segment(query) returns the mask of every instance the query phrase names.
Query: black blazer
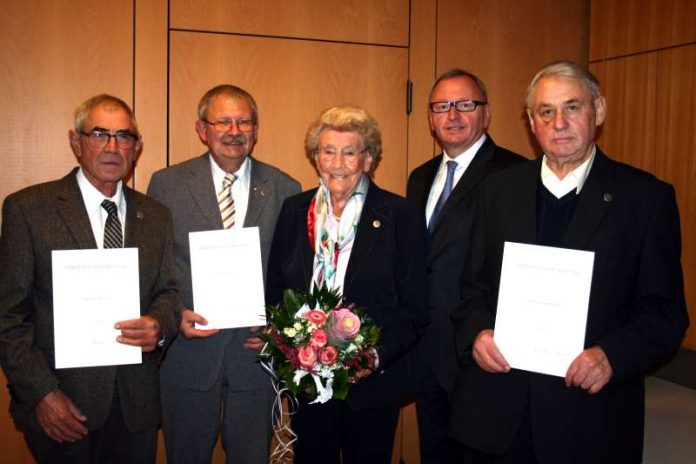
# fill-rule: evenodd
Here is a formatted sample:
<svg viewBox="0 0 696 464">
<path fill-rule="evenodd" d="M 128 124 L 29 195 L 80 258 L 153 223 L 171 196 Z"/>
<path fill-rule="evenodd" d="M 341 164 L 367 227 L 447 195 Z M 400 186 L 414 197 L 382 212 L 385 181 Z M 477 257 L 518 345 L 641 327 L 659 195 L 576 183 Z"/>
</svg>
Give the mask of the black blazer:
<svg viewBox="0 0 696 464">
<path fill-rule="evenodd" d="M 598 393 L 593 396 L 578 388 L 566 388 L 562 378 L 513 369 L 507 374 L 487 374 L 470 358 L 469 349 L 479 331 L 494 327 L 504 241 L 536 243 L 536 198 L 541 159 L 519 165 L 490 177 L 482 188 L 475 221 L 472 247 L 462 288 L 462 305 L 452 314 L 459 356 L 464 363 L 454 389 L 451 433 L 455 438 L 469 446 L 494 454 L 503 452 L 511 443 L 518 428 L 525 405 L 529 404 L 536 451 L 542 462 L 591 463 L 640 462 L 642 454 L 645 370 L 676 349 L 688 324 L 680 259 L 681 244 L 678 212 L 673 188 L 650 174 L 609 159 L 598 149 L 561 247 L 593 251 L 595 256 L 586 332 L 585 347 L 600 346 L 606 354 L 613 370 L 612 380 Z"/>
<path fill-rule="evenodd" d="M 432 235 L 426 234 L 426 267 L 428 290 L 428 306 L 431 322 L 424 336 L 414 351 L 417 366 L 426 361 L 432 363 L 438 383 L 445 389 L 451 391 L 454 385 L 458 368 L 454 340 L 454 330 L 449 316 L 459 301 L 459 285 L 461 271 L 469 246 L 476 193 L 482 180 L 489 174 L 527 160 L 523 157 L 496 145 L 488 135 L 486 140 L 479 149 L 444 205 Z M 415 203 L 424 217 L 429 194 L 443 156 L 439 155 L 415 169 L 409 177 L 407 188 L 407 199 Z"/>
<path fill-rule="evenodd" d="M 402 198 L 380 189 L 376 184 L 370 183 L 361 215 L 344 282 L 343 296 L 346 303 L 354 303 L 366 311 L 382 329 L 382 338 L 378 350 L 381 373 L 375 373 L 351 388 L 347 401 L 355 409 L 398 403 L 411 393 L 410 367 L 404 355 L 416 342 L 423 332 L 427 323 L 424 253 L 423 217 L 413 205 Z M 307 216 L 309 205 L 317 190 L 313 189 L 287 199 L 281 210 L 270 253 L 266 291 L 267 304 L 276 304 L 281 301 L 283 289 L 289 288 L 306 292 L 310 286 L 314 255 L 308 239 Z"/>
<path fill-rule="evenodd" d="M 60 388 L 87 417 L 86 427 L 91 430 L 102 425 L 110 412 L 114 389 L 117 384 L 125 423 L 129 430 L 136 431 L 156 426 L 160 418 L 158 370 L 163 349 L 143 354 L 143 364 L 65 369 L 55 370 L 54 353 L 52 274 L 51 254 L 52 250 L 97 248 L 89 220 L 77 182 L 76 169 L 62 179 L 30 187 L 8 196 L 3 205 L 2 235 L 0 242 L 0 362 L 8 378 L 12 401 L 10 406 L 11 412 L 17 423 L 40 430 L 34 409 L 37 402 L 55 388 Z M 172 254 L 172 226 L 170 213 L 164 206 L 124 185 L 123 192 L 127 205 L 124 242 L 126 247 L 138 247 L 140 284 L 140 314 L 151 316 L 156 319 L 166 340 L 171 341 L 177 333 L 179 322 L 179 309 Z"/>
</svg>

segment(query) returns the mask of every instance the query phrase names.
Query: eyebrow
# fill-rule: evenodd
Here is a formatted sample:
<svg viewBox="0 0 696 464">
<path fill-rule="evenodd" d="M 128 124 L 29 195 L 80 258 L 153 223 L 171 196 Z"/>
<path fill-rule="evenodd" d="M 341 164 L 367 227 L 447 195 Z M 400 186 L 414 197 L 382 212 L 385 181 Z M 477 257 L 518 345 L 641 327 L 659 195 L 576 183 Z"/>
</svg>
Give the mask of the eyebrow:
<svg viewBox="0 0 696 464">
<path fill-rule="evenodd" d="M 117 134 L 120 133 L 124 133 L 133 134 L 135 133 L 132 129 L 128 128 L 124 129 L 117 129 L 113 132 Z M 90 132 L 96 131 L 103 132 L 111 133 L 111 129 L 107 129 L 102 127 L 96 126 L 91 129 Z"/>
</svg>

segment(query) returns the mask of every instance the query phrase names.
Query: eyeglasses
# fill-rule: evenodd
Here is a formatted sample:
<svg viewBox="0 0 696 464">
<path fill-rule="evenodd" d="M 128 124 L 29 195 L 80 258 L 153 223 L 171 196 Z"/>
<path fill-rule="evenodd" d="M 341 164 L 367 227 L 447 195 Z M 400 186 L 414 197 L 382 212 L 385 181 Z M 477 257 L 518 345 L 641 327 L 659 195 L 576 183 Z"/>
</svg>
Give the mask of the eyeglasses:
<svg viewBox="0 0 696 464">
<path fill-rule="evenodd" d="M 342 148 L 338 150 L 334 147 L 329 145 L 329 146 L 320 147 L 317 151 L 319 155 L 324 157 L 331 158 L 339 153 L 346 159 L 353 159 L 357 156 L 368 151 L 368 147 L 362 150 L 358 150 L 351 146 L 347 146 Z"/>
<path fill-rule="evenodd" d="M 122 149 L 130 149 L 134 147 L 138 139 L 138 135 L 128 132 L 118 132 L 114 133 L 98 130 L 94 130 L 90 132 L 81 131 L 80 134 L 88 138 L 88 143 L 92 148 L 101 149 L 108 145 L 112 137 L 116 139 L 117 146 Z"/>
<path fill-rule="evenodd" d="M 222 133 L 230 131 L 233 126 L 236 125 L 240 132 L 249 132 L 253 130 L 256 124 L 255 120 L 249 119 L 239 119 L 235 121 L 231 120 L 222 120 L 213 122 L 208 120 L 203 119 L 204 122 L 214 127 L 215 132 Z"/>
<path fill-rule="evenodd" d="M 483 101 L 471 100 L 459 100 L 457 101 L 439 101 L 430 103 L 430 108 L 431 112 L 436 113 L 445 113 L 449 111 L 452 106 L 459 112 L 472 112 L 479 106 L 487 105 L 488 103 Z"/>
</svg>

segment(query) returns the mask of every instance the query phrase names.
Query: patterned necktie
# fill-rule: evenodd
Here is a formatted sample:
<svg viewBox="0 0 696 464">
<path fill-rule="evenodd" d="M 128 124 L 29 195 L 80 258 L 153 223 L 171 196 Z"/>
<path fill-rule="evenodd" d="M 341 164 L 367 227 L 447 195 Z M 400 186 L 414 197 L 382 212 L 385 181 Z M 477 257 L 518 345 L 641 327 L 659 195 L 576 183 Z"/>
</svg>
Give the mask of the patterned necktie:
<svg viewBox="0 0 696 464">
<path fill-rule="evenodd" d="M 445 184 L 432 212 L 430 220 L 428 224 L 428 232 L 432 234 L 438 221 L 438 217 L 446 201 L 450 195 L 453 189 L 454 176 L 457 165 L 456 161 L 447 161 L 447 172 Z"/>
<path fill-rule="evenodd" d="M 235 223 L 235 206 L 234 199 L 232 195 L 232 186 L 238 176 L 227 172 L 223 181 L 223 185 L 217 196 L 224 229 L 229 229 L 233 227 Z"/>
<path fill-rule="evenodd" d="M 103 248 L 123 248 L 123 243 L 122 228 L 121 223 L 118 217 L 118 212 L 116 204 L 113 202 L 105 199 L 101 204 L 101 205 L 108 213 L 104 229 L 104 233 Z"/>
</svg>

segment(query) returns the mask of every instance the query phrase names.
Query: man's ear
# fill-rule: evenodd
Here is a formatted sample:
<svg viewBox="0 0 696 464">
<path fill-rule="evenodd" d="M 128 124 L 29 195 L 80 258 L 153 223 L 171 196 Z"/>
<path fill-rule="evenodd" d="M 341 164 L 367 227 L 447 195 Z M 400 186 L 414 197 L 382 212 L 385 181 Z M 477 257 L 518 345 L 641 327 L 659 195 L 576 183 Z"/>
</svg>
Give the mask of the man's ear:
<svg viewBox="0 0 696 464">
<path fill-rule="evenodd" d="M 80 135 L 74 129 L 70 129 L 68 134 L 69 138 L 69 142 L 72 150 L 75 156 L 79 159 L 81 156 L 81 150 L 79 140 Z"/>
<path fill-rule="evenodd" d="M 606 102 L 605 97 L 600 95 L 594 102 L 595 106 L 595 123 L 597 127 L 601 126 L 605 120 L 606 112 Z"/>
<path fill-rule="evenodd" d="M 197 132 L 200 139 L 203 143 L 207 145 L 207 130 L 205 121 L 197 120 L 195 124 L 196 132 Z"/>
</svg>

